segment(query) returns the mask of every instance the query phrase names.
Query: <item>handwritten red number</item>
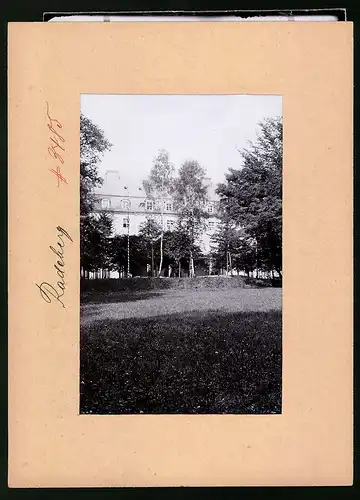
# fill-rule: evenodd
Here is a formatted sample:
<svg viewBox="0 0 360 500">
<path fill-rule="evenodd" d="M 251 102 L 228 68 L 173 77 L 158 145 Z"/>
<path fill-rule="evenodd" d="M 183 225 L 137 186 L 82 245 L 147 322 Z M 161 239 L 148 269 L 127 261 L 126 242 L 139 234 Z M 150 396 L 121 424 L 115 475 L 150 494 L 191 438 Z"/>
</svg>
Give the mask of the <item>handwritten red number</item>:
<svg viewBox="0 0 360 500">
<path fill-rule="evenodd" d="M 57 120 L 51 117 L 49 111 L 49 105 L 46 100 L 48 122 L 47 126 L 54 135 L 54 137 L 50 137 L 50 141 L 53 143 L 48 147 L 48 153 L 54 160 L 58 160 L 62 164 L 64 164 L 64 159 L 58 150 L 65 151 L 65 149 L 61 143 L 65 143 L 65 140 L 58 132 L 55 128 L 62 129 L 62 124 Z M 62 183 L 68 184 L 66 179 L 61 172 L 60 167 L 61 166 L 57 166 L 56 169 L 48 169 L 57 177 L 58 187 Z"/>
</svg>

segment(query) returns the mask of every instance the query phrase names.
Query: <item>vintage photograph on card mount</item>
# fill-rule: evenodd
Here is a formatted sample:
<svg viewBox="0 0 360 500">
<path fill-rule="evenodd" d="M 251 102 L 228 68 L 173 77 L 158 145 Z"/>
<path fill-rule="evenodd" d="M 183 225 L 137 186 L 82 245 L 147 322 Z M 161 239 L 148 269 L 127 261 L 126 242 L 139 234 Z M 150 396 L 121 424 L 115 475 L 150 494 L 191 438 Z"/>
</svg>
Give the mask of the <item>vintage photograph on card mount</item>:
<svg viewBox="0 0 360 500">
<path fill-rule="evenodd" d="M 282 410 L 282 164 L 283 150 L 282 97 L 274 95 L 101 95 L 83 94 L 81 98 L 80 123 L 80 414 L 279 414 Z"/>
</svg>

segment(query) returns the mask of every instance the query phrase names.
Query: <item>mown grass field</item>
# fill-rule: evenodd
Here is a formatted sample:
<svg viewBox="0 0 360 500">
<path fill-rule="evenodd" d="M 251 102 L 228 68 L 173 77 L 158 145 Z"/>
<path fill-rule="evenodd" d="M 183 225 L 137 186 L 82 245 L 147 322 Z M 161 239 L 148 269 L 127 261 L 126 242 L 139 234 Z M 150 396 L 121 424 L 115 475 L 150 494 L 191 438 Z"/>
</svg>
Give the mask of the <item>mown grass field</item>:
<svg viewBox="0 0 360 500">
<path fill-rule="evenodd" d="M 80 413 L 107 414 L 161 413 L 186 414 L 238 413 L 244 414 L 271 413 L 281 413 L 282 324 L 281 313 L 281 289 L 268 288 L 256 289 L 237 288 L 233 289 L 207 290 L 126 291 L 109 294 L 87 294 L 81 302 Z"/>
</svg>

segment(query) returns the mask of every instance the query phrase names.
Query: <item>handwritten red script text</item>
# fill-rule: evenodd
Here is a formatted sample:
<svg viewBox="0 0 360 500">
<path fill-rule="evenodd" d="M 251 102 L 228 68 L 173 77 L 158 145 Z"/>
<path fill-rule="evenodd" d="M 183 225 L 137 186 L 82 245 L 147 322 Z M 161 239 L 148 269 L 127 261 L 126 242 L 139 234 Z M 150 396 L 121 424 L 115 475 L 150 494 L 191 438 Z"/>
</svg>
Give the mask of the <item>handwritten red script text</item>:
<svg viewBox="0 0 360 500">
<path fill-rule="evenodd" d="M 55 175 L 57 179 L 57 184 L 59 188 L 62 183 L 67 184 L 67 179 L 62 175 L 60 164 L 63 165 L 64 163 L 64 158 L 63 154 L 65 151 L 64 145 L 65 141 L 64 137 L 62 137 L 57 129 L 62 129 L 62 124 L 58 120 L 51 117 L 49 109 L 49 105 L 46 100 L 47 110 L 47 116 L 48 120 L 47 127 L 51 131 L 52 135 L 50 137 L 50 144 L 48 148 L 48 153 L 55 161 L 60 163 L 54 168 L 49 170 Z"/>
</svg>

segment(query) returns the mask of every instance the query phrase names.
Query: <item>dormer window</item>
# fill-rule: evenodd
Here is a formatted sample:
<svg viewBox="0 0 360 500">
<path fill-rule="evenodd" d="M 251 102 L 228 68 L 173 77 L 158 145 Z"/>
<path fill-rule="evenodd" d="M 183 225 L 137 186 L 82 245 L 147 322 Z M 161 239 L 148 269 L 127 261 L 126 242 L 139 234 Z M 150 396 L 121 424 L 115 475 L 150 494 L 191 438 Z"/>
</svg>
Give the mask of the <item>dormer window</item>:
<svg viewBox="0 0 360 500">
<path fill-rule="evenodd" d="M 171 212 L 172 210 L 172 203 L 170 202 L 166 202 L 166 211 L 167 211 Z"/>
<path fill-rule="evenodd" d="M 101 200 L 101 205 L 102 209 L 108 209 L 110 206 L 110 200 L 105 198 Z"/>
</svg>

